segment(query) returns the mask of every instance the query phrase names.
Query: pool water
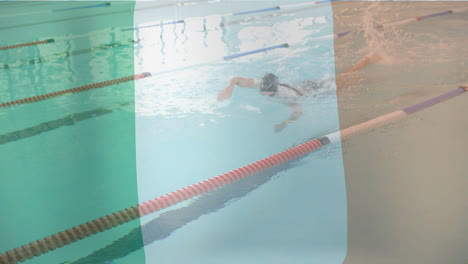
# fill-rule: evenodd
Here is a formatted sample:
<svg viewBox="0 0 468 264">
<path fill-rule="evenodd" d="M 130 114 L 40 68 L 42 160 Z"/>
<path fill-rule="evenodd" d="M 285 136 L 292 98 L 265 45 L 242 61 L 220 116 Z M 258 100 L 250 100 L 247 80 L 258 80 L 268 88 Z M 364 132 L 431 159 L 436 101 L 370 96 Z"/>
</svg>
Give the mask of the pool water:
<svg viewBox="0 0 468 264">
<path fill-rule="evenodd" d="M 1 62 L 10 66 L 0 72 L 1 103 L 144 72 L 153 72 L 153 77 L 43 101 L 1 109 L 0 118 L 5 121 L 0 130 L 2 165 L 3 185 L 9 188 L 2 193 L 2 209 L 11 212 L 11 218 L 2 220 L 1 232 L 11 239 L 1 241 L 0 248 L 2 252 L 43 237 L 242 166 L 311 139 L 339 129 L 337 103 L 333 85 L 323 94 L 315 94 L 299 100 L 304 112 L 301 118 L 279 133 L 273 127 L 292 114 L 282 99 L 263 96 L 253 89 L 236 89 L 231 100 L 217 103 L 216 96 L 232 76 L 259 78 L 269 71 L 277 74 L 283 81 L 295 86 L 305 80 L 334 77 L 333 40 L 318 38 L 334 33 L 330 4 L 277 15 L 265 14 L 231 17 L 218 15 L 266 7 L 264 2 L 218 2 L 126 12 L 133 4 L 125 2 L 113 2 L 109 7 L 50 14 L 42 11 L 82 6 L 85 2 L 51 3 L 18 3 L 0 11 L 1 33 L 12 37 L 1 42 L 2 46 L 54 37 L 55 43 L 2 51 Z M 288 163 L 141 219 L 141 231 L 137 221 L 86 239 L 24 263 L 142 263 L 180 263 L 188 261 L 210 263 L 341 263 L 346 253 L 346 199 L 340 145 L 334 145 L 309 156 Z M 276 45 L 288 43 L 289 47 L 223 62 L 223 56 Z M 134 32 L 120 29 L 171 21 L 184 18 L 186 23 L 147 28 Z M 288 5 L 292 2 L 267 2 L 273 6 Z M 154 4 L 137 2 L 135 10 Z M 11 19 L 12 12 L 17 12 L 22 19 Z M 118 43 L 111 48 L 103 46 Z"/>
<path fill-rule="evenodd" d="M 58 97 L 48 100 L 0 109 L 0 171 L 1 177 L 0 206 L 4 216 L 0 222 L 0 251 L 4 252 L 8 250 L 138 203 L 135 166 L 133 95 L 133 83 L 125 83 L 102 89 Z M 35 3 L 7 3 L 9 8 L 0 8 L 1 46 L 54 38 L 54 43 L 1 51 L 0 60 L 2 64 L 43 58 L 48 61 L 0 70 L 0 101 L 5 102 L 125 76 L 133 74 L 133 45 L 129 45 L 61 57 L 57 55 L 121 41 L 127 41 L 133 38 L 132 32 L 122 32 L 113 28 L 133 27 L 133 15 L 129 12 L 109 14 L 107 7 L 83 9 L 56 13 L 39 13 L 43 11 L 97 4 L 102 2 L 53 2 L 40 4 Z M 25 262 L 30 263 L 59 263 L 79 258 L 139 226 L 134 222 Z M 119 3 L 110 7 L 115 11 L 129 9 L 133 4 Z M 137 263 L 144 260 L 144 255 L 140 253 L 131 258 Z"/>
<path fill-rule="evenodd" d="M 212 15 L 263 8 L 266 4 L 261 2 L 243 2 L 235 5 L 229 2 L 203 6 L 201 12 L 186 8 L 173 8 L 172 19 L 187 18 L 187 24 L 141 30 L 135 35 L 144 40 L 136 47 L 135 72 L 153 71 L 158 72 L 168 67 L 175 70 L 137 83 L 135 96 L 136 108 L 137 167 L 140 202 L 240 167 L 326 133 L 339 129 L 336 102 L 336 96 L 332 93 L 300 99 L 304 115 L 281 132 L 275 132 L 274 126 L 287 119 L 291 111 L 282 99 L 263 96 L 255 89 L 236 88 L 231 100 L 218 102 L 215 97 L 234 75 L 260 79 L 267 71 L 277 74 L 282 81 L 296 85 L 307 79 L 317 79 L 334 75 L 333 40 L 317 41 L 313 38 L 332 34 L 331 8 L 327 6 L 300 12 L 239 23 L 232 23 L 252 16 L 224 18 L 225 27 L 218 27 L 221 19 Z M 275 171 L 268 171 L 204 196 L 177 209 L 169 211 L 148 224 L 153 227 L 143 229 L 143 238 L 146 244 L 145 253 L 147 262 L 178 263 L 189 262 L 210 263 L 341 263 L 346 251 L 346 205 L 343 173 L 339 146 L 334 146 L 289 164 Z M 224 56 L 276 45 L 288 43 L 290 47 L 228 61 L 221 60 Z M 151 16 L 135 16 L 135 25 L 151 25 Z M 289 2 L 279 2 L 272 5 L 285 5 Z M 172 233 L 166 237 L 163 230 Z M 196 66 L 185 69 L 188 64 Z"/>
<path fill-rule="evenodd" d="M 198 1 L 178 6 L 170 2 L 85 2 L 0 2 L 0 47 L 53 38 L 53 43 L 0 51 L 0 103 L 151 71 L 152 77 L 30 103 L 0 108 L 0 170 L 1 176 L 0 209 L 9 215 L 0 219 L 0 253 L 35 240 L 241 167 L 304 142 L 407 106 L 467 83 L 466 11 L 376 30 L 375 26 L 427 14 L 467 7 L 465 2 L 340 2 L 319 4 L 285 1 Z M 333 144 L 311 154 L 264 171 L 158 212 L 35 258 L 24 263 L 344 263 L 458 263 L 466 258 L 463 248 L 467 240 L 456 235 L 466 228 L 466 167 L 462 161 L 467 149 L 464 132 L 468 126 L 463 114 L 467 101 L 460 97 L 397 123 L 351 139 L 343 144 Z M 216 97 L 234 75 L 260 79 L 266 73 L 275 73 L 282 82 L 296 86 L 307 80 L 331 79 L 326 87 L 294 101 L 303 108 L 301 117 L 278 132 L 275 127 L 293 113 L 284 99 L 261 95 L 256 89 L 236 87 L 231 99 L 220 102 Z M 335 73 L 341 73 L 371 51 L 380 54 L 383 60 L 349 76 L 361 79 L 345 87 L 334 84 Z M 277 48 L 229 60 L 223 57 L 288 43 L 288 47 Z M 232 13 L 280 6 L 282 10 L 236 15 Z M 356 28 L 363 29 L 341 38 L 333 38 L 334 34 Z M 100 7 L 55 11 L 93 5 Z M 451 248 L 446 248 L 445 241 L 451 241 Z"/>
</svg>

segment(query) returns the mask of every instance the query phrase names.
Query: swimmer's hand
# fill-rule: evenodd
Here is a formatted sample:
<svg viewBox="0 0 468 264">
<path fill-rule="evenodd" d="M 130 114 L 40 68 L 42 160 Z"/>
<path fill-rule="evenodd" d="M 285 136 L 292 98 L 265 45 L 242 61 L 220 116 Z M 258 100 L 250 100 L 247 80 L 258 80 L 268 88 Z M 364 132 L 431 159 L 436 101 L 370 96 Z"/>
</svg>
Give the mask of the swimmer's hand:
<svg viewBox="0 0 468 264">
<path fill-rule="evenodd" d="M 227 100 L 227 99 L 231 98 L 232 94 L 232 87 L 230 90 L 230 87 L 228 87 L 224 89 L 218 94 L 217 99 L 219 101 Z"/>
<path fill-rule="evenodd" d="M 284 121 L 280 123 L 275 125 L 274 130 L 277 133 L 283 130 L 288 124 L 288 122 L 286 121 Z"/>
</svg>

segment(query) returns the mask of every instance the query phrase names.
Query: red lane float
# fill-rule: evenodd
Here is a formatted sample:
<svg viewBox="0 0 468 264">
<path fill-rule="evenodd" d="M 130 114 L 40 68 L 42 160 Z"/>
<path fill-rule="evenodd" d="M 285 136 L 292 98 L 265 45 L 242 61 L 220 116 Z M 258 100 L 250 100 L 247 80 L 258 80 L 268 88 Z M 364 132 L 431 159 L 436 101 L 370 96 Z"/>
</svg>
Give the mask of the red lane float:
<svg viewBox="0 0 468 264">
<path fill-rule="evenodd" d="M 38 41 L 31 42 L 18 44 L 8 46 L 0 47 L 0 50 L 4 50 L 17 48 L 22 47 L 30 46 L 43 44 L 52 43 L 54 42 L 54 39 L 46 39 L 48 40 Z"/>
<path fill-rule="evenodd" d="M 4 107 L 8 107 L 16 105 L 29 103 L 41 101 L 68 94 L 81 92 L 113 85 L 130 81 L 134 80 L 143 79 L 152 75 L 149 73 L 143 73 L 120 78 L 82 86 L 64 90 L 58 91 L 36 96 L 21 99 L 2 103 L 0 103 L 0 108 Z"/>
<path fill-rule="evenodd" d="M 163 209 L 175 204 L 185 201 L 194 197 L 211 191 L 244 178 L 294 159 L 298 158 L 322 147 L 322 143 L 317 139 L 312 140 L 242 167 L 186 187 L 134 206 L 105 216 L 71 228 L 66 230 L 8 251 L 4 254 L 0 254 L 0 264 L 15 264 L 41 255 L 56 249 L 117 226 Z"/>
</svg>

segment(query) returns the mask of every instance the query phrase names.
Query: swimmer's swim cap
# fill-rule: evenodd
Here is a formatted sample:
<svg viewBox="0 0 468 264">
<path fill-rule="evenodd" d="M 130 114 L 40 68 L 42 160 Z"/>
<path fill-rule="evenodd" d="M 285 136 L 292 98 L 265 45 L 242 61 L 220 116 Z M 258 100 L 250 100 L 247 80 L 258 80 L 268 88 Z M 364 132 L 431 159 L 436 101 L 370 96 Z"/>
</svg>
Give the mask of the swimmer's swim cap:
<svg viewBox="0 0 468 264">
<path fill-rule="evenodd" d="M 278 78 L 276 75 L 269 73 L 268 73 L 261 79 L 260 91 L 265 92 L 271 92 L 275 93 L 277 92 L 279 81 L 278 83 Z"/>
</svg>

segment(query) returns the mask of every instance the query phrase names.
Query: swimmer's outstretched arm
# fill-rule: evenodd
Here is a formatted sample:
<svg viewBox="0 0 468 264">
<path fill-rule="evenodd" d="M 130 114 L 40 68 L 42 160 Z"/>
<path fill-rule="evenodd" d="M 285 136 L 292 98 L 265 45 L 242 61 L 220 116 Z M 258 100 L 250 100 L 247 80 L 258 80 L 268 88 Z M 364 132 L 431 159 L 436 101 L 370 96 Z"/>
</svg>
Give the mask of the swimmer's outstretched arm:
<svg viewBox="0 0 468 264">
<path fill-rule="evenodd" d="M 371 64 L 375 63 L 381 60 L 383 58 L 377 53 L 372 53 L 370 54 L 365 56 L 357 63 L 345 71 L 337 75 L 336 76 L 336 81 L 337 87 L 338 89 L 349 86 L 358 82 L 364 79 L 366 79 L 365 77 L 359 76 L 350 75 L 348 74 L 356 72 L 366 67 Z"/>
<path fill-rule="evenodd" d="M 289 124 L 298 119 L 302 115 L 303 111 L 302 107 L 300 104 L 293 102 L 286 103 L 293 112 L 288 119 L 276 125 L 275 126 L 275 132 L 278 132 L 282 130 Z"/>
<path fill-rule="evenodd" d="M 371 64 L 375 63 L 381 60 L 383 58 L 377 53 L 372 53 L 365 56 L 357 63 L 351 67 L 347 70 L 341 73 L 341 74 L 345 74 L 355 72 L 360 70 Z"/>
<path fill-rule="evenodd" d="M 255 88 L 255 80 L 251 78 L 248 78 L 236 76 L 236 77 L 231 78 L 226 88 L 225 88 L 221 91 L 220 92 L 217 97 L 218 101 L 229 99 L 232 95 L 233 90 L 235 86 L 237 86 L 247 88 Z"/>
</svg>

